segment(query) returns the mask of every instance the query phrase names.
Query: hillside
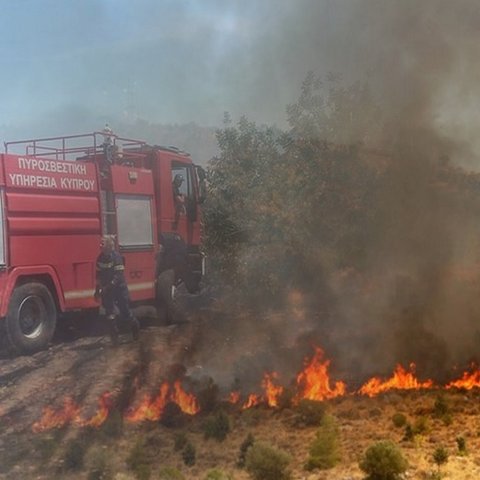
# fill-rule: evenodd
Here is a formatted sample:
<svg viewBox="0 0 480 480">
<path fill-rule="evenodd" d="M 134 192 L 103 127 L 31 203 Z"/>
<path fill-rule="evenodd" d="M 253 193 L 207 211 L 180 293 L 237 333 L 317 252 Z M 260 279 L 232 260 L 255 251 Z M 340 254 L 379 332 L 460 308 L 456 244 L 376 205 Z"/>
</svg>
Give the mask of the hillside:
<svg viewBox="0 0 480 480">
<path fill-rule="evenodd" d="M 93 479 L 178 478 L 166 475 L 166 467 L 178 469 L 186 479 L 203 480 L 213 468 L 231 476 L 208 478 L 250 479 L 249 473 L 237 466 L 241 445 L 250 433 L 256 441 L 265 442 L 288 453 L 293 479 L 323 479 L 359 480 L 365 477 L 357 463 L 368 447 L 380 440 L 390 439 L 399 445 L 409 464 L 405 478 L 426 479 L 437 469 L 431 456 L 437 447 L 446 447 L 450 458 L 442 468 L 445 478 L 473 480 L 480 477 L 480 418 L 478 372 L 471 373 L 470 383 L 442 386 L 418 380 L 410 370 L 397 368 L 391 378 L 373 379 L 363 384 L 374 390 L 359 388 L 354 391 L 342 382 L 329 378 L 329 361 L 322 358 L 320 349 L 305 364 L 303 370 L 289 387 L 280 387 L 274 375 L 253 393 L 246 390 L 229 394 L 216 385 L 215 380 L 202 374 L 202 366 L 196 363 L 201 357 L 202 336 L 211 329 L 215 312 L 201 309 L 195 314 L 191 313 L 189 323 L 168 327 L 157 326 L 144 318 L 140 341 L 134 344 L 125 334 L 119 347 L 112 347 L 97 319 L 79 319 L 67 322 L 50 349 L 30 357 L 4 358 L 0 360 L 0 439 L 0 479 Z M 320 399 L 328 415 L 335 418 L 338 426 L 340 462 L 330 470 L 308 472 L 304 468 L 318 425 L 309 426 L 288 391 L 305 398 Z M 228 414 L 230 430 L 224 441 L 205 437 L 206 424 L 221 412 Z M 195 465 L 185 466 L 182 450 L 184 441 L 191 442 L 195 451 Z M 406 426 L 395 427 L 391 417 L 403 413 L 415 433 L 406 439 Z M 209 353 L 214 356 L 221 333 L 212 336 Z M 466 453 L 459 452 L 458 437 L 464 438 Z M 443 414 L 439 415 L 438 399 L 442 402 Z M 459 375 L 459 382 L 467 379 Z"/>
</svg>

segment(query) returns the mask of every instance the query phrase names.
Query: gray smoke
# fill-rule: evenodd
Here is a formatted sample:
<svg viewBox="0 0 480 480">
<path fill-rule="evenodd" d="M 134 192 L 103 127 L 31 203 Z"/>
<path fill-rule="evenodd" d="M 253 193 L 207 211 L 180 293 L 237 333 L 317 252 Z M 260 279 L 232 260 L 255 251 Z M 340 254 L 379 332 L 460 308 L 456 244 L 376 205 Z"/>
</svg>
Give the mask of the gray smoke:
<svg viewBox="0 0 480 480">
<path fill-rule="evenodd" d="M 420 376 L 443 380 L 452 375 L 452 368 L 478 358 L 478 316 L 480 312 L 477 288 L 480 253 L 479 199 L 472 195 L 479 178 L 457 169 L 456 165 L 476 169 L 477 140 L 472 135 L 478 121 L 472 113 L 470 102 L 478 92 L 479 63 L 477 50 L 480 7 L 475 1 L 403 1 L 366 0 L 358 2 L 276 2 L 275 15 L 264 24 L 265 39 L 248 64 L 244 55 L 238 61 L 256 82 L 251 94 L 261 96 L 260 105 L 293 84 L 298 84 L 306 68 L 342 73 L 345 85 L 358 80 L 368 83 L 378 106 L 378 117 L 370 129 L 357 128 L 360 123 L 372 121 L 360 110 L 350 112 L 351 123 L 344 125 L 342 134 L 346 141 L 377 149 L 383 153 L 383 179 L 376 195 L 376 220 L 366 252 L 367 265 L 364 270 L 327 271 L 317 257 L 311 259 L 327 277 L 329 305 L 321 312 L 311 299 L 319 292 L 306 291 L 292 297 L 293 307 L 302 312 L 300 322 L 290 310 L 280 316 L 246 320 L 243 316 L 236 325 L 236 348 L 228 347 L 230 353 L 236 352 L 230 363 L 233 371 L 242 370 L 244 379 L 258 378 L 264 370 L 273 369 L 290 376 L 301 368 L 301 357 L 312 353 L 312 344 L 322 345 L 333 360 L 332 369 L 355 384 L 374 374 L 389 375 L 397 362 L 406 366 L 415 361 Z M 266 77 L 260 74 L 271 71 L 269 92 Z M 225 372 L 227 362 L 212 369 Z"/>
</svg>

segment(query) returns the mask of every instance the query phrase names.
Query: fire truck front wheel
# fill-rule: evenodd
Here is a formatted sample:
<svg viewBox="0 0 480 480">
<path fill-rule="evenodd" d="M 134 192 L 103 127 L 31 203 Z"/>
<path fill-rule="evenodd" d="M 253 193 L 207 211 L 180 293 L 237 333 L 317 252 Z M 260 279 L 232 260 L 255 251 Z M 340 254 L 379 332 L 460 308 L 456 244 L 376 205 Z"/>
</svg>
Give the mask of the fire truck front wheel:
<svg viewBox="0 0 480 480">
<path fill-rule="evenodd" d="M 44 284 L 31 282 L 21 285 L 15 288 L 10 300 L 6 321 L 8 341 L 13 349 L 20 353 L 33 353 L 46 347 L 52 338 L 55 330 L 56 322 L 56 309 L 54 301 L 48 288 Z"/>
<path fill-rule="evenodd" d="M 174 269 L 163 271 L 157 278 L 157 298 L 159 306 L 162 311 L 161 316 L 164 316 L 167 325 L 178 323 L 181 323 L 182 318 L 180 309 L 178 303 L 178 299 L 176 293 L 175 276 Z"/>
</svg>

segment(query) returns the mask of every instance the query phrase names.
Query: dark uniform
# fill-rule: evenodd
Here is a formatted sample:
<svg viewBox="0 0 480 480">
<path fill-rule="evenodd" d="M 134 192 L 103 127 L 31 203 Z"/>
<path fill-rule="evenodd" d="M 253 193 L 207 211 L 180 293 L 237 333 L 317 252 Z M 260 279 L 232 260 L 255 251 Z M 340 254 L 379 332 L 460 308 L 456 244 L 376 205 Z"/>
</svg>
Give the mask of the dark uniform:
<svg viewBox="0 0 480 480">
<path fill-rule="evenodd" d="M 136 340 L 139 334 L 139 327 L 137 319 L 133 315 L 129 306 L 129 294 L 127 285 L 124 274 L 124 267 L 122 257 L 114 250 L 108 254 L 103 252 L 98 256 L 96 264 L 97 280 L 97 284 L 100 289 L 100 293 L 102 304 L 105 309 L 106 315 L 111 322 L 111 333 L 112 341 L 116 342 L 118 339 L 118 328 L 115 311 L 115 305 L 118 308 L 121 318 L 129 322 L 132 332 L 133 338 Z"/>
</svg>

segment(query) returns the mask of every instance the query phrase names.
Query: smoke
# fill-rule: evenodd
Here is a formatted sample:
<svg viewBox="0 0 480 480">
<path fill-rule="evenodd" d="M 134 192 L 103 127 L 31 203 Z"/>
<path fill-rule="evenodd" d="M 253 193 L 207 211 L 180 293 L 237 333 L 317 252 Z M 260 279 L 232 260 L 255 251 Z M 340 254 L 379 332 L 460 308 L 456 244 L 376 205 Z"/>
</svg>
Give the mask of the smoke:
<svg viewBox="0 0 480 480">
<path fill-rule="evenodd" d="M 340 2 L 332 0 L 267 0 L 260 3 L 252 0 L 221 2 L 217 0 L 175 2 L 137 1 L 134 6 L 124 1 L 90 0 L 76 6 L 48 2 L 40 8 L 33 2 L 26 0 L 6 7 L 5 15 L 10 21 L 4 32 L 10 43 L 2 51 L 7 74 L 0 84 L 3 93 L 0 132 L 5 139 L 22 138 L 63 133 L 62 128 L 69 128 L 75 133 L 85 128 L 89 131 L 100 128 L 107 121 L 113 128 L 126 119 L 168 124 L 196 122 L 201 125 L 219 125 L 226 110 L 235 118 L 243 114 L 256 121 L 286 127 L 285 106 L 295 100 L 300 84 L 310 69 L 322 75 L 332 72 L 340 73 L 347 83 L 360 79 L 370 82 L 382 106 L 382 114 L 394 130 L 407 119 L 410 132 L 428 124 L 447 138 L 468 141 L 478 150 L 476 101 L 479 82 L 477 31 L 479 9 L 474 0 L 461 0 L 453 5 L 446 0 L 404 1 L 361 0 L 354 2 Z M 49 33 L 38 30 L 53 18 Z M 466 151 L 458 161 L 471 162 L 472 158 Z M 20 23 L 25 26 L 24 32 L 16 28 Z"/>
<path fill-rule="evenodd" d="M 480 145 L 472 133 L 478 123 L 469 102 L 477 95 L 479 71 L 476 47 L 480 7 L 474 1 L 460 1 L 453 6 L 449 1 L 403 1 L 366 0 L 349 3 L 305 1 L 301 7 L 290 2 L 277 2 L 281 18 L 276 15 L 265 23 L 265 37 L 274 41 L 262 43 L 255 58 L 255 65 L 264 64 L 256 74 L 272 68 L 270 95 L 276 95 L 305 74 L 305 63 L 342 74 L 345 85 L 359 80 L 368 84 L 377 105 L 375 122 L 361 110 L 350 112 L 351 123 L 338 127 L 347 141 L 383 151 L 382 164 L 376 159 L 382 177 L 374 192 L 373 225 L 366 234 L 369 240 L 363 251 L 366 259 L 364 269 L 348 268 L 341 270 L 326 264 L 321 257 L 310 254 L 309 261 L 326 280 L 321 287 L 315 282 L 299 291 L 290 290 L 286 309 L 280 314 L 238 317 L 232 313 L 222 327 L 211 333 L 221 339 L 224 334 L 229 338 L 226 346 L 218 345 L 221 365 L 202 357 L 206 367 L 227 382 L 235 377 L 247 384 L 257 384 L 264 371 L 275 370 L 289 379 L 301 369 L 303 357 L 313 354 L 312 345 L 321 345 L 331 359 L 333 372 L 355 384 L 377 374 L 390 375 L 396 363 L 416 363 L 418 374 L 440 380 L 452 376 L 452 369 L 478 359 L 479 307 L 477 287 L 480 255 L 480 199 L 474 196 L 478 178 L 467 174 L 466 168 L 479 168 L 474 162 Z M 251 90 L 268 100 L 262 81 L 258 78 L 257 88 Z M 320 244 L 311 248 L 312 252 L 322 252 Z M 367 128 L 357 128 L 363 122 L 368 122 Z"/>
<path fill-rule="evenodd" d="M 297 370 L 315 342 L 322 345 L 335 361 L 331 366 L 356 378 L 391 369 L 395 362 L 417 361 L 419 372 L 440 374 L 456 363 L 465 362 L 475 355 L 478 309 L 470 268 L 479 261 L 478 199 L 469 195 L 467 185 L 453 185 L 454 165 L 477 170 L 480 141 L 476 102 L 480 92 L 480 67 L 478 41 L 480 6 L 475 0 L 401 0 L 361 0 L 349 3 L 330 0 L 299 0 L 168 2 L 141 1 L 132 6 L 124 2 L 88 1 L 66 15 L 61 6 L 55 4 L 56 16 L 76 21 L 57 22 L 51 37 L 36 32 L 42 12 L 36 7 L 33 19 L 19 8 L 5 13 L 14 29 L 6 32 L 5 69 L 8 73 L 0 83 L 4 97 L 0 126 L 0 134 L 7 139 L 97 130 L 107 121 L 120 135 L 135 135 L 155 143 L 170 143 L 162 138 L 157 141 L 160 123 L 218 124 L 225 112 L 288 129 L 285 106 L 294 101 L 308 70 L 324 76 L 331 71 L 341 76 L 345 85 L 359 81 L 368 84 L 377 108 L 368 114 L 360 108 L 350 113 L 351 122 L 336 126 L 346 140 L 385 152 L 382 181 L 375 193 L 375 228 L 369 231 L 365 270 L 337 271 L 323 262 L 322 244 L 312 246 L 309 261 L 321 271 L 322 281 L 312 280 L 312 286 L 287 292 L 287 308 L 282 314 L 257 316 L 229 314 L 213 321 L 212 335 L 218 343 L 215 358 L 202 354 L 209 349 L 209 338 L 199 340 L 199 363 L 227 383 L 237 377 L 256 377 L 267 368 L 289 373 Z M 211 154 L 211 131 L 170 132 L 177 138 L 172 142 L 204 160 Z M 200 137 L 208 139 L 197 155 L 193 147 Z M 449 180 L 444 191 L 440 188 L 442 167 Z"/>
</svg>

